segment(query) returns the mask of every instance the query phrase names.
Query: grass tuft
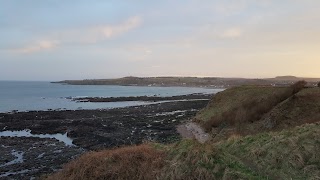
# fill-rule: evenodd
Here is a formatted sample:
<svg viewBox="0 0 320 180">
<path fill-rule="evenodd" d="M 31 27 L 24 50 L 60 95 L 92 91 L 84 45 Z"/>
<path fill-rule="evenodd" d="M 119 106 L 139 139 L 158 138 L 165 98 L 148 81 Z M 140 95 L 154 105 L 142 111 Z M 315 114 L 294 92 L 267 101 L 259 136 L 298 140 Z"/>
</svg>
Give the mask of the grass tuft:
<svg viewBox="0 0 320 180">
<path fill-rule="evenodd" d="M 158 174 L 165 163 L 164 158 L 166 154 L 162 151 L 154 148 L 149 145 L 145 144 L 145 145 L 126 147 L 112 150 L 108 150 L 97 152 L 92 152 L 82 155 L 82 156 L 66 165 L 63 170 L 47 178 L 47 180 L 56 180 L 60 179 L 77 180 L 107 179 L 153 179 Z"/>
</svg>

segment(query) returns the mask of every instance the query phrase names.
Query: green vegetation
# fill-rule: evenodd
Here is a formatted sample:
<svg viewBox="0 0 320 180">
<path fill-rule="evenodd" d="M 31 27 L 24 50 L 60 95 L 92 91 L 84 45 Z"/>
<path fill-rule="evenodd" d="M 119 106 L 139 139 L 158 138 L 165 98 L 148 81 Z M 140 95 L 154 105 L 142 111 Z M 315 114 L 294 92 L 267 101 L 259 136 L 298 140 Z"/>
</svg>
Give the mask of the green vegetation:
<svg viewBox="0 0 320 180">
<path fill-rule="evenodd" d="M 301 91 L 293 96 L 280 103 L 271 110 L 270 112 L 266 113 L 260 121 L 260 124 L 264 124 L 260 127 L 267 130 L 269 129 L 272 130 L 280 130 L 295 126 L 301 125 L 307 123 L 311 123 L 316 122 L 320 120 L 320 88 L 306 88 Z"/>
<path fill-rule="evenodd" d="M 274 78 L 260 79 L 233 78 L 213 77 L 202 77 L 204 78 L 198 77 L 136 77 L 131 76 L 115 79 L 96 79 L 74 80 L 67 80 L 53 83 L 63 83 L 75 85 L 114 85 L 133 86 L 131 85 L 138 86 L 176 86 L 199 87 L 217 87 L 215 88 L 230 87 L 244 85 L 271 85 L 271 84 L 283 86 L 284 85 L 289 85 L 293 82 L 304 80 L 308 81 L 311 85 L 320 80 L 319 78 L 305 78 L 290 76 L 283 76 Z"/>
<path fill-rule="evenodd" d="M 264 105 L 268 103 L 271 106 L 286 99 L 287 98 L 292 95 L 291 89 L 286 87 L 267 87 L 245 86 L 237 87 L 228 89 L 215 95 L 211 101 L 206 108 L 199 112 L 199 113 L 196 117 L 199 123 L 204 125 L 206 122 L 208 126 L 210 126 L 209 123 L 212 123 L 211 126 L 218 126 L 225 119 L 221 119 L 220 118 L 218 122 L 218 117 L 224 116 L 225 117 L 227 113 L 236 111 L 240 108 L 250 104 L 254 105 Z M 212 128 L 210 127 L 204 127 L 207 129 Z"/>
<path fill-rule="evenodd" d="M 127 77 L 115 79 L 99 79 L 77 80 L 69 80 L 57 82 L 54 83 L 63 83 L 75 85 L 114 85 L 133 86 L 131 85 L 138 86 L 170 86 L 203 87 L 213 87 L 220 88 L 225 87 L 228 85 L 232 86 L 247 85 L 256 84 L 265 85 L 269 85 L 273 82 L 267 80 L 261 79 L 255 79 L 233 78 L 205 77 L 206 78 L 190 77 L 143 77 L 145 78 L 139 77 L 135 77 L 129 76 L 131 77 Z"/>
<path fill-rule="evenodd" d="M 61 171 L 49 177 L 48 179 L 77 179 L 81 180 L 96 179 L 179 179 L 183 180 L 194 179 L 302 179 L 316 179 L 320 177 L 320 123 L 314 123 L 276 133 L 264 133 L 252 136 L 242 137 L 234 137 L 216 144 L 200 144 L 192 140 L 183 140 L 172 145 L 148 144 L 105 151 L 86 154 L 82 156 L 78 159 L 70 163 Z"/>
<path fill-rule="evenodd" d="M 320 177 L 320 123 L 309 124 L 289 130 L 285 130 L 281 132 L 273 133 L 264 133 L 253 136 L 249 136 L 242 138 L 234 138 L 222 143 L 218 146 L 220 151 L 233 157 L 246 165 L 246 167 L 251 167 L 254 171 L 262 176 L 267 177 L 270 179 L 316 179 Z"/>
<path fill-rule="evenodd" d="M 268 87 L 246 86 L 231 88 L 216 95 L 213 98 L 206 108 L 199 112 L 195 118 L 195 121 L 202 125 L 204 129 L 212 134 L 214 141 L 224 140 L 235 134 L 246 135 L 254 134 L 268 131 L 281 130 L 286 128 L 293 127 L 306 123 L 310 123 L 319 121 L 320 113 L 320 88 L 304 88 L 306 82 L 300 81 L 289 87 Z"/>
</svg>

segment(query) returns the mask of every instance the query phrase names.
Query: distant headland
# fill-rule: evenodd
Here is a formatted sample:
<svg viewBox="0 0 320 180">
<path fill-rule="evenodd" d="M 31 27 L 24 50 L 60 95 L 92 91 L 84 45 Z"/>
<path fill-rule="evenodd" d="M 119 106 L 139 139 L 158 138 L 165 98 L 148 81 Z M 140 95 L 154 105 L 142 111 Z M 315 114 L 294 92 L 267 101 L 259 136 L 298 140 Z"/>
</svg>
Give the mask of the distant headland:
<svg viewBox="0 0 320 180">
<path fill-rule="evenodd" d="M 251 85 L 274 86 L 287 86 L 292 84 L 298 81 L 303 80 L 307 81 L 309 86 L 316 86 L 317 82 L 319 82 L 320 78 L 306 78 L 291 76 L 278 76 L 274 78 L 255 79 L 243 78 L 234 78 L 212 77 L 151 77 L 139 77 L 130 76 L 121 78 L 113 79 L 96 79 L 74 80 L 68 80 L 53 82 L 51 83 L 59 83 L 73 85 L 109 85 L 132 86 L 144 86 L 167 87 L 173 86 L 190 87 L 195 87 L 218 88 L 225 88 L 242 85 Z"/>
</svg>

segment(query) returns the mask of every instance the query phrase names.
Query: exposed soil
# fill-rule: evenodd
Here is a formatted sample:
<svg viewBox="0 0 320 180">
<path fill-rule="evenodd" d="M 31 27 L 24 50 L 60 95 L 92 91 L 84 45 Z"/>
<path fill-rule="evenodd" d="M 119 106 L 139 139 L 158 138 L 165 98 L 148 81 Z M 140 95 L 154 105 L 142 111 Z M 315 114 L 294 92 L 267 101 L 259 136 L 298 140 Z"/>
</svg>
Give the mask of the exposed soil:
<svg viewBox="0 0 320 180">
<path fill-rule="evenodd" d="M 0 131 L 12 130 L 21 130 L 30 129 L 32 134 L 45 134 L 68 133 L 68 136 L 73 139 L 74 147 L 65 146 L 62 142 L 52 139 L 26 138 L 7 138 L 1 137 L 1 141 L 0 151 L 1 155 L 0 162 L 0 177 L 10 179 L 29 179 L 32 177 L 37 177 L 42 174 L 49 173 L 61 168 L 64 163 L 88 150 L 98 150 L 106 148 L 112 148 L 125 145 L 138 144 L 144 141 L 154 141 L 164 143 L 168 143 L 176 140 L 180 138 L 176 126 L 189 120 L 201 109 L 207 105 L 208 100 L 195 100 L 191 101 L 178 101 L 149 105 L 123 108 L 100 110 L 86 110 L 46 111 L 38 111 L 11 113 L 0 113 Z M 10 165 L 6 164 L 14 159 L 13 150 L 23 152 L 23 162 L 17 163 Z M 42 158 L 34 158 L 39 156 Z"/>
<path fill-rule="evenodd" d="M 210 138 L 210 135 L 203 130 L 199 125 L 193 122 L 187 122 L 189 123 L 182 124 L 177 127 L 177 130 L 182 137 L 188 139 L 196 139 L 198 142 L 203 143 L 207 142 Z"/>
</svg>

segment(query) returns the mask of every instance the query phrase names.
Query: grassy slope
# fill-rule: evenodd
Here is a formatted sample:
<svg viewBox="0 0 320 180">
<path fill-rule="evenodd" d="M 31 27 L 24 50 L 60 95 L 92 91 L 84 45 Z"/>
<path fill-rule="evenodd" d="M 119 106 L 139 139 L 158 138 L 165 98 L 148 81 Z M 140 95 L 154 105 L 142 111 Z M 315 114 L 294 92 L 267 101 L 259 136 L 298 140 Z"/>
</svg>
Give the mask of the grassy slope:
<svg viewBox="0 0 320 180">
<path fill-rule="evenodd" d="M 219 139 L 224 138 L 236 133 L 244 135 L 254 133 L 255 129 L 249 125 L 247 125 L 260 120 L 263 115 L 271 110 L 275 106 L 279 103 L 290 97 L 293 93 L 293 89 L 289 87 L 266 87 L 246 86 L 237 87 L 228 89 L 215 95 L 206 108 L 198 113 L 195 119 L 207 132 L 212 132 L 214 139 Z"/>
<path fill-rule="evenodd" d="M 273 87 L 257 87 L 243 86 L 241 87 L 231 88 L 219 93 L 215 96 L 213 98 L 206 108 L 198 113 L 195 119 L 198 122 L 208 131 L 210 131 L 216 140 L 225 139 L 234 134 L 246 135 L 259 133 L 267 131 L 280 130 L 287 128 L 294 127 L 302 124 L 320 121 L 320 88 L 306 88 L 293 95 L 290 87 L 285 88 Z"/>
<path fill-rule="evenodd" d="M 289 130 L 285 130 L 281 132 L 273 133 L 264 133 L 253 136 L 249 136 L 242 138 L 231 139 L 220 144 L 219 148 L 225 157 L 229 157 L 235 161 L 243 164 L 247 167 L 251 167 L 254 172 L 259 174 L 263 177 L 268 177 L 271 179 L 315 179 L 320 178 L 320 123 L 309 124 Z"/>
<path fill-rule="evenodd" d="M 240 87 L 236 87 L 228 89 L 222 92 L 216 94 L 206 108 L 199 112 L 196 118 L 202 122 L 210 121 L 213 116 L 218 116 L 237 107 L 241 106 L 244 102 L 253 101 L 257 101 L 257 102 L 269 99 L 275 97 L 276 95 L 280 96 L 288 91 L 288 88 L 278 87 L 266 87 L 246 86 L 242 86 Z"/>
<path fill-rule="evenodd" d="M 289 130 L 285 130 L 280 132 L 276 132 L 264 133 L 252 136 L 242 137 L 234 137 L 216 144 L 209 144 L 203 145 L 190 141 L 183 141 L 177 145 L 172 147 L 171 151 L 172 157 L 171 164 L 176 165 L 173 167 L 168 167 L 163 173 L 166 179 L 188 179 L 188 177 L 201 179 L 292 179 L 315 179 L 320 178 L 320 123 L 315 124 L 309 124 Z"/>
<path fill-rule="evenodd" d="M 264 133 L 252 136 L 242 137 L 234 137 L 216 144 L 200 144 L 192 140 L 184 140 L 171 145 L 152 144 L 105 151 L 87 154 L 68 164 L 64 170 L 50 177 L 49 179 L 77 179 L 81 180 L 88 179 L 164 179 L 264 179 L 316 179 L 320 177 L 320 123 L 310 124 L 279 132 L 274 132 Z"/>
<path fill-rule="evenodd" d="M 308 88 L 304 89 L 292 97 L 288 99 L 274 107 L 271 111 L 263 116 L 261 120 L 262 124 L 261 125 L 263 129 L 283 129 L 294 126 L 303 124 L 308 123 L 316 122 L 320 120 L 320 88 Z"/>
</svg>

